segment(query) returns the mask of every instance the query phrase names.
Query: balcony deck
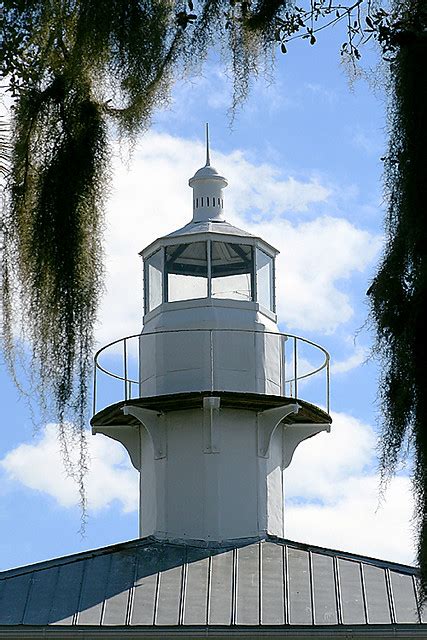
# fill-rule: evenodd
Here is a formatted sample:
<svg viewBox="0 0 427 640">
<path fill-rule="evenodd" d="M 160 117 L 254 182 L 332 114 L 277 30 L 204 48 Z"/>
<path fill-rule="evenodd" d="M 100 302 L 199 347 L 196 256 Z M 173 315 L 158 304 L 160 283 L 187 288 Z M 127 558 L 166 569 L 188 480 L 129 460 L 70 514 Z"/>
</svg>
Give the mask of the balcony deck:
<svg viewBox="0 0 427 640">
<path fill-rule="evenodd" d="M 140 422 L 133 416 L 124 414 L 122 410 L 125 405 L 130 405 L 142 407 L 164 413 L 171 411 L 191 409 L 198 407 L 202 408 L 203 398 L 217 396 L 221 397 L 221 407 L 230 408 L 247 409 L 253 411 L 261 411 L 298 402 L 300 409 L 298 413 L 290 415 L 282 422 L 296 424 L 330 424 L 332 420 L 330 415 L 325 411 L 307 401 L 290 397 L 241 392 L 215 391 L 209 390 L 148 397 L 141 397 L 124 400 L 108 406 L 97 412 L 91 419 L 91 427 L 111 425 L 138 426 Z"/>
</svg>

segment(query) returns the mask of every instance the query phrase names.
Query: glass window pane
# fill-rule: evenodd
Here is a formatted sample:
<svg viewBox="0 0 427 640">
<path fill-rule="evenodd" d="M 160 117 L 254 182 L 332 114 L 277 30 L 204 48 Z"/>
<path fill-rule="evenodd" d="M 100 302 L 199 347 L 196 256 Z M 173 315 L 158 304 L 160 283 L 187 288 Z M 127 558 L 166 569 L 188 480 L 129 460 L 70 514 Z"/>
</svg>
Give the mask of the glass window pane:
<svg viewBox="0 0 427 640">
<path fill-rule="evenodd" d="M 174 245 L 166 248 L 166 255 L 165 266 L 167 277 L 167 300 L 171 302 L 182 300 L 201 298 L 207 297 L 208 290 L 207 281 L 208 272 L 207 267 L 207 255 L 206 242 L 195 242 L 197 243 Z"/>
<path fill-rule="evenodd" d="M 244 274 L 240 275 L 232 275 L 219 277 L 212 280 L 212 297 L 215 298 L 227 299 L 246 300 L 252 300 L 251 287 L 251 279 L 250 274 Z"/>
<path fill-rule="evenodd" d="M 211 274 L 212 276 L 212 297 L 217 298 L 243 300 L 253 300 L 252 284 L 253 264 L 253 254 L 252 247 L 248 245 L 220 242 L 212 242 Z"/>
<path fill-rule="evenodd" d="M 145 261 L 145 270 L 146 275 L 145 280 L 146 289 L 145 296 L 145 311 L 146 313 L 154 309 L 162 303 L 163 295 L 163 250 L 158 250 Z"/>
<path fill-rule="evenodd" d="M 274 307 L 273 272 L 273 258 L 257 248 L 256 251 L 257 279 L 257 297 L 259 304 L 269 310 L 274 311 Z"/>
</svg>

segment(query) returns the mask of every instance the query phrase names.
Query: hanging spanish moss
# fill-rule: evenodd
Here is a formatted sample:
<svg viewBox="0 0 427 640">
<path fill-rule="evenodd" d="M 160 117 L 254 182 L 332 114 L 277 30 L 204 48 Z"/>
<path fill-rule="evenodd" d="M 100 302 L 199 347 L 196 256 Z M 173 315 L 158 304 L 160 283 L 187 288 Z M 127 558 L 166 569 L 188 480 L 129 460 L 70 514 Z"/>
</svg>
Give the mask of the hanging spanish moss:
<svg viewBox="0 0 427 640">
<path fill-rule="evenodd" d="M 106 132 L 99 106 L 92 101 L 88 87 L 67 90 L 65 78 L 56 77 L 44 91 L 33 91 L 21 95 L 15 114 L 15 134 L 12 154 L 11 203 L 5 219 L 5 245 L 3 277 L 4 311 L 4 336 L 9 357 L 13 356 L 14 330 L 18 316 L 23 335 L 31 346 L 31 372 L 41 404 L 45 409 L 53 401 L 53 414 L 62 426 L 68 418 L 73 426 L 81 452 L 78 480 L 83 497 L 82 479 L 87 465 L 84 432 L 87 398 L 87 379 L 91 369 L 91 353 L 93 346 L 93 330 L 102 282 L 102 206 L 106 165 Z"/>
<path fill-rule="evenodd" d="M 418 542 L 418 561 L 422 574 L 421 593 L 425 599 L 427 592 L 427 330 L 427 217 L 425 213 L 427 198 L 427 129 L 425 120 L 427 100 L 427 14 L 422 2 L 412 1 L 399 8 L 398 17 L 383 44 L 391 57 L 391 103 L 389 121 L 389 148 L 385 164 L 385 185 L 388 210 L 386 222 L 386 247 L 381 265 L 369 291 L 373 318 L 377 337 L 376 351 L 382 362 L 382 378 L 380 382 L 380 399 L 382 407 L 382 430 L 380 448 L 380 465 L 383 481 L 387 481 L 395 472 L 399 463 L 409 449 L 413 457 L 413 484 L 416 507 L 415 523 Z"/>
<path fill-rule="evenodd" d="M 163 98 L 167 75 L 164 70 L 173 59 L 180 32 L 172 36 L 168 31 L 175 20 L 168 2 L 130 3 L 126 1 L 112 0 L 108 2 L 30 2 L 8 3 L 9 36 L 19 35 L 19 42 L 7 62 L 15 101 L 12 120 L 11 170 L 9 174 L 9 204 L 3 220 L 5 249 L 2 257 L 3 337 L 6 359 L 16 380 L 21 383 L 21 371 L 16 368 L 18 356 L 28 351 L 29 395 L 36 395 L 44 418 L 55 419 L 59 425 L 59 439 L 66 470 L 78 483 L 84 524 L 86 501 L 84 478 L 88 465 L 85 429 L 87 423 L 88 387 L 93 351 L 93 336 L 99 299 L 103 289 L 103 207 L 108 169 L 107 119 L 110 115 L 121 128 L 131 133 L 147 126 L 154 104 Z M 81 453 L 74 463 L 76 449 Z"/>
</svg>

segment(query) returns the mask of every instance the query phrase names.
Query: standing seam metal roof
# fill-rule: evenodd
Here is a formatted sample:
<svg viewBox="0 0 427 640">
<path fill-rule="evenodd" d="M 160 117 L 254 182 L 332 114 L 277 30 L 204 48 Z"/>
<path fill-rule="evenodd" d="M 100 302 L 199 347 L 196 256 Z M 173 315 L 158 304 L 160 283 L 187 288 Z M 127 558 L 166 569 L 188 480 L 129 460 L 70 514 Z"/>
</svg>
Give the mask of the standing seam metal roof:
<svg viewBox="0 0 427 640">
<path fill-rule="evenodd" d="M 346 625 L 419 625 L 426 621 L 416 604 L 417 570 L 412 567 L 367 558 L 270 537 L 264 540 L 236 541 L 232 544 L 217 546 L 194 542 L 163 542 L 150 537 L 93 551 L 53 560 L 0 573 L 0 625 L 52 625 L 109 627 L 113 626 L 136 627 L 201 627 L 328 626 L 332 631 Z"/>
</svg>

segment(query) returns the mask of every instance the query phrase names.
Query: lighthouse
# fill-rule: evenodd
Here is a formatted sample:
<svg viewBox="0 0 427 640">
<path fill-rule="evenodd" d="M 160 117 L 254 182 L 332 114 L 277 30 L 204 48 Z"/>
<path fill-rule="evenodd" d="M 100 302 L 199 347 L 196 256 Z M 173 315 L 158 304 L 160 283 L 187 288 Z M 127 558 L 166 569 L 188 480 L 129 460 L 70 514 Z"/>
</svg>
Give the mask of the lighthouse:
<svg viewBox="0 0 427 640">
<path fill-rule="evenodd" d="M 211 164 L 207 136 L 205 165 L 188 181 L 192 192 L 192 218 L 188 224 L 142 249 L 144 277 L 144 323 L 141 331 L 103 346 L 95 356 L 93 433 L 120 441 L 140 475 L 139 536 L 133 540 L 0 572 L 0 636 L 7 638 L 121 638 L 218 640 L 235 637 L 291 640 L 325 638 L 426 638 L 426 615 L 417 604 L 417 568 L 286 539 L 286 468 L 291 464 L 294 451 L 302 441 L 330 428 L 329 401 L 329 356 L 323 348 L 302 337 L 281 332 L 277 323 L 275 281 L 276 249 L 262 239 L 233 226 L 227 221 L 226 180 Z M 311 536 L 316 537 L 314 521 Z"/>
<path fill-rule="evenodd" d="M 114 343 L 124 355 L 123 374 L 114 374 L 122 381 L 125 397 L 120 401 L 96 411 L 92 421 L 93 434 L 105 434 L 123 444 L 140 476 L 140 537 L 151 535 L 159 539 L 221 541 L 285 534 L 284 473 L 297 446 L 304 440 L 330 428 L 329 403 L 329 356 L 324 349 L 305 340 L 279 331 L 276 312 L 275 262 L 278 251 L 263 239 L 235 227 L 227 221 L 226 180 L 211 164 L 208 131 L 206 135 L 206 162 L 188 182 L 192 192 L 192 220 L 183 227 L 153 242 L 141 251 L 144 271 L 144 321 L 141 333 Z M 304 398 L 304 383 L 314 374 L 322 377 L 324 406 L 320 407 Z M 321 366 L 301 368 L 298 355 L 302 347 L 311 349 L 311 355 Z M 137 380 L 129 376 L 129 352 L 137 352 Z M 97 365 L 106 356 L 105 349 L 97 355 Z"/>
</svg>

